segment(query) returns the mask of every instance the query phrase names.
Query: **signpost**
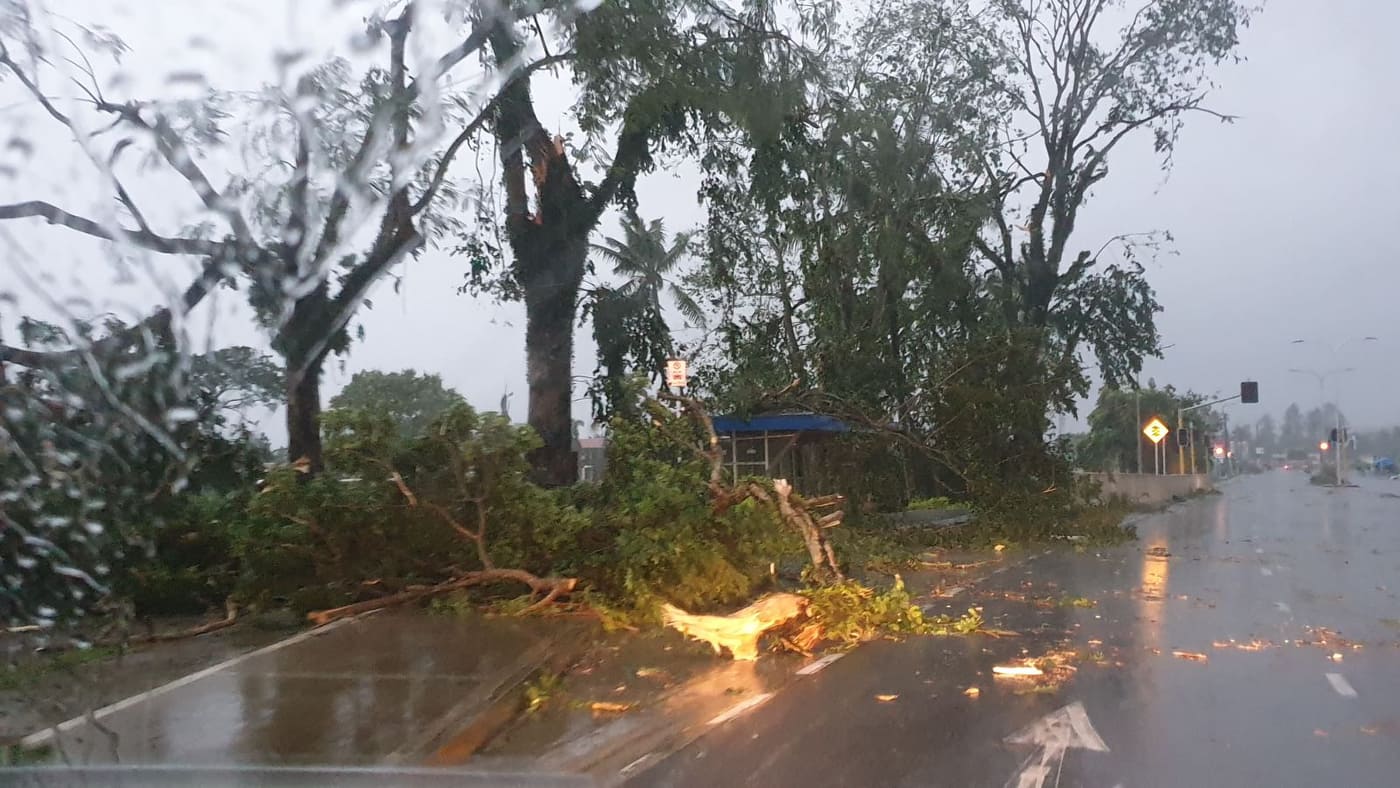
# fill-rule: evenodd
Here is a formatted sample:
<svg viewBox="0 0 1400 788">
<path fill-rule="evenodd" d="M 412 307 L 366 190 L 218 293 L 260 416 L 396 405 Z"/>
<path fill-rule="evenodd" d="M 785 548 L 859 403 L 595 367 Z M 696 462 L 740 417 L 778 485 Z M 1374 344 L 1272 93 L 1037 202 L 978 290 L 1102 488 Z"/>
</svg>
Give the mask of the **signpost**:
<svg viewBox="0 0 1400 788">
<path fill-rule="evenodd" d="M 1158 452 L 1161 448 L 1161 443 L 1171 431 L 1160 418 L 1154 417 L 1143 426 L 1142 433 L 1154 444 L 1154 474 L 1161 474 L 1161 465 Z"/>
<path fill-rule="evenodd" d="M 673 358 L 667 360 L 665 370 L 665 382 L 668 387 L 683 389 L 687 387 L 688 383 L 688 365 L 686 359 Z"/>
</svg>

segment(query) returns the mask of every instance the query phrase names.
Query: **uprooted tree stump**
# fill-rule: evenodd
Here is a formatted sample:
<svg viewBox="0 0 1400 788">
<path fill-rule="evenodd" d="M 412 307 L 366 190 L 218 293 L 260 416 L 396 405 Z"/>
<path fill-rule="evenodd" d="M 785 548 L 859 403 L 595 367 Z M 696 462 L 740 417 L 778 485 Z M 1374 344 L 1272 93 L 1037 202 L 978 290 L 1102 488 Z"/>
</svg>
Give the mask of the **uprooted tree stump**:
<svg viewBox="0 0 1400 788">
<path fill-rule="evenodd" d="M 809 601 L 805 596 L 789 593 L 776 593 L 767 595 L 735 613 L 723 616 L 715 615 L 691 614 L 671 604 L 663 603 L 661 609 L 665 623 L 689 637 L 708 643 L 718 655 L 723 648 L 728 650 L 736 661 L 756 661 L 758 654 L 758 641 L 764 633 L 780 627 L 805 614 Z"/>
</svg>

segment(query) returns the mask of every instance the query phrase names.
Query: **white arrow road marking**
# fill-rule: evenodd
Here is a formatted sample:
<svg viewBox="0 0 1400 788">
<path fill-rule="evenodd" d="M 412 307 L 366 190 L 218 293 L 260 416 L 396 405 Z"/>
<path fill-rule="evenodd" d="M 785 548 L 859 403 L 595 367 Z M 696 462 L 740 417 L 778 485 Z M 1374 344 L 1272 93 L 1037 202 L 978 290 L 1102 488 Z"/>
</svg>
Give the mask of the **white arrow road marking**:
<svg viewBox="0 0 1400 788">
<path fill-rule="evenodd" d="M 1354 698 L 1358 696 L 1357 692 L 1342 674 L 1336 673 L 1326 673 L 1326 678 L 1336 692 L 1343 697 Z"/>
<path fill-rule="evenodd" d="M 1028 744 L 1038 747 L 1021 764 L 1017 772 L 1005 785 L 1017 788 L 1042 788 L 1053 767 L 1055 778 L 1054 785 L 1058 786 L 1065 755 L 1068 749 L 1075 748 L 1108 753 L 1108 747 L 1094 728 L 1081 702 L 1076 701 L 1043 717 L 1004 739 L 1007 744 Z"/>
</svg>

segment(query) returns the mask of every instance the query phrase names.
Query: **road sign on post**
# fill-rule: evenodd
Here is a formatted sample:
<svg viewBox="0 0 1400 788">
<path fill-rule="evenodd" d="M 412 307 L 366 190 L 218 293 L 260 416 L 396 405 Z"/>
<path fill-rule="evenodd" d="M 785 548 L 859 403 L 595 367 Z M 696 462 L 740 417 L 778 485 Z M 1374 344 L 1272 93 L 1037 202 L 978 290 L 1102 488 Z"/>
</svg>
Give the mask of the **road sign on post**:
<svg viewBox="0 0 1400 788">
<path fill-rule="evenodd" d="M 685 388 L 688 384 L 688 365 L 686 360 L 673 358 L 666 361 L 665 376 L 666 385 L 673 388 Z"/>
<path fill-rule="evenodd" d="M 1159 444 L 1169 434 L 1170 430 L 1159 418 L 1153 417 L 1143 428 L 1143 432 L 1153 444 Z"/>
</svg>

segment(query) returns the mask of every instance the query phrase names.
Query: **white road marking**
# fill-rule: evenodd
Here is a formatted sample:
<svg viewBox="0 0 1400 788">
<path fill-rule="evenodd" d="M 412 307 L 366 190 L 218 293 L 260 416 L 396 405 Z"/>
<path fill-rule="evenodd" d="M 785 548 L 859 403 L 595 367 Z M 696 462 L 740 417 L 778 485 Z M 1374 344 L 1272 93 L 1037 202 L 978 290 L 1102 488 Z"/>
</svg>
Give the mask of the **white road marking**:
<svg viewBox="0 0 1400 788">
<path fill-rule="evenodd" d="M 1257 554 L 1261 554 L 1261 556 L 1264 552 L 1265 551 L 1261 548 L 1255 548 L 1256 555 Z"/>
<path fill-rule="evenodd" d="M 1002 573 L 1006 571 L 1007 567 L 1004 566 L 999 568 L 992 571 L 993 575 Z"/>
<path fill-rule="evenodd" d="M 1043 717 L 1003 740 L 1009 744 L 1031 744 L 1038 748 L 1021 763 L 1016 774 L 1005 785 L 1020 788 L 1042 788 L 1053 769 L 1057 776 L 1062 768 L 1065 754 L 1068 749 L 1077 748 L 1100 752 L 1108 752 L 1109 748 L 1094 728 L 1081 702 L 1077 701 Z"/>
<path fill-rule="evenodd" d="M 707 724 L 712 726 L 725 723 L 765 703 L 774 696 L 772 692 L 760 694 L 740 702 L 712 718 Z"/>
<path fill-rule="evenodd" d="M 965 588 L 960 586 L 956 586 L 945 590 L 940 596 L 942 598 L 952 598 L 957 596 L 965 591 Z"/>
<path fill-rule="evenodd" d="M 1291 610 L 1290 606 L 1282 602 L 1276 603 L 1276 608 L 1282 613 L 1291 615 Z"/>
<path fill-rule="evenodd" d="M 1272 576 L 1273 572 L 1270 568 L 1266 567 L 1261 567 L 1260 570 L 1261 575 L 1266 576 Z"/>
<path fill-rule="evenodd" d="M 795 671 L 796 675 L 812 675 L 819 672 L 831 664 L 839 660 L 845 656 L 845 651 L 826 655 L 803 667 Z"/>
<path fill-rule="evenodd" d="M 1336 692 L 1343 697 L 1353 698 L 1357 697 L 1358 693 L 1347 680 L 1344 676 L 1338 673 L 1326 673 L 1326 678 Z"/>
<path fill-rule="evenodd" d="M 353 617 L 338 620 L 322 627 L 306 631 L 256 650 L 229 659 L 191 674 L 176 679 L 152 689 L 115 702 L 91 713 L 91 719 L 101 720 L 113 714 L 136 705 L 145 700 L 159 696 L 188 685 L 251 659 L 301 642 L 320 635 L 360 618 Z M 89 716 L 85 714 L 31 734 L 20 740 L 20 747 L 31 748 L 45 745 L 58 733 L 65 733 L 89 722 Z"/>
<path fill-rule="evenodd" d="M 1047 556 L 1051 554 L 1052 553 L 1052 549 L 1047 549 L 1042 552 L 1042 555 L 1046 555 Z"/>
<path fill-rule="evenodd" d="M 652 752 L 644 755 L 638 758 L 620 769 L 619 775 L 627 775 L 644 767 L 659 759 L 659 753 Z"/>
</svg>

